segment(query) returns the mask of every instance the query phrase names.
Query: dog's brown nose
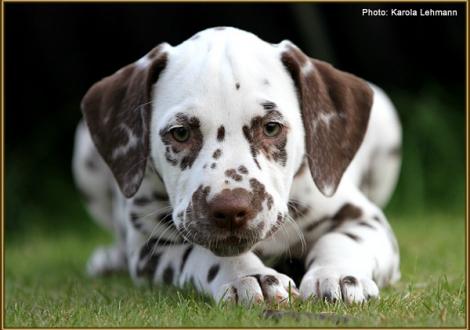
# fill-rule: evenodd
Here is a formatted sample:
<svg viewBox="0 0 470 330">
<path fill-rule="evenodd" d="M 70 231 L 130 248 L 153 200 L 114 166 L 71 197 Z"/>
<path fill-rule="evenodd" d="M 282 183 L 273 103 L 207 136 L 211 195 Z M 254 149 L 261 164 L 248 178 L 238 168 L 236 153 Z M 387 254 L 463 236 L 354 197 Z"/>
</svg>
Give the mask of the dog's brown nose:
<svg viewBox="0 0 470 330">
<path fill-rule="evenodd" d="M 245 189 L 237 188 L 233 190 L 225 189 L 214 197 L 212 199 L 208 204 L 208 212 L 210 220 L 219 228 L 228 229 L 237 229 L 242 227 L 252 218 L 253 212 L 251 209 L 251 201 L 250 194 Z"/>
</svg>

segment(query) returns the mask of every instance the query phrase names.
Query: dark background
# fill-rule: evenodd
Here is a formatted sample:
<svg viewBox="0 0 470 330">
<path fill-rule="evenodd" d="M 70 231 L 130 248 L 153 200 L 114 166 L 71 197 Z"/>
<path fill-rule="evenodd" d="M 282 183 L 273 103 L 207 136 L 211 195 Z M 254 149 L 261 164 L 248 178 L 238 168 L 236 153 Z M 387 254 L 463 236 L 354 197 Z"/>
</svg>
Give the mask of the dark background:
<svg viewBox="0 0 470 330">
<path fill-rule="evenodd" d="M 5 213 L 7 229 L 11 233 L 20 233 L 31 223 L 52 228 L 80 225 L 70 220 L 68 215 L 84 211 L 74 187 L 70 167 L 75 126 L 81 117 L 79 106 L 81 97 L 94 82 L 139 58 L 163 40 L 176 45 L 202 29 L 215 26 L 233 26 L 253 32 L 266 41 L 277 43 L 288 38 L 310 55 L 330 62 L 340 69 L 351 72 L 379 85 L 387 91 L 398 108 L 404 129 L 404 163 L 397 191 L 387 211 L 391 213 L 442 211 L 463 214 L 465 183 L 465 3 L 453 4 L 340 4 L 267 4 L 243 3 L 195 4 L 171 3 L 59 4 L 5 3 L 4 7 L 5 113 Z M 360 15 L 363 8 L 406 8 L 458 9 L 458 17 L 368 17 Z"/>
</svg>

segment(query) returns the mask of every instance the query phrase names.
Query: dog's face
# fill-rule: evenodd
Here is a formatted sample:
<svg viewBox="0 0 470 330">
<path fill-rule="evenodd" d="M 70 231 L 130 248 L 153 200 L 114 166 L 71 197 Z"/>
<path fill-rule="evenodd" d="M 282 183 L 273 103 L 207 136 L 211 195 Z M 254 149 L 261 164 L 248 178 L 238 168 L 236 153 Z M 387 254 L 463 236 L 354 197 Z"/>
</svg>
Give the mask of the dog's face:
<svg viewBox="0 0 470 330">
<path fill-rule="evenodd" d="M 260 40 L 256 36 L 233 29 L 218 30 L 212 29 L 200 33 L 177 47 L 168 50 L 168 62 L 157 83 L 154 96 L 153 113 L 151 130 L 151 154 L 164 181 L 174 209 L 173 216 L 176 225 L 187 239 L 211 248 L 215 253 L 224 255 L 242 252 L 277 229 L 285 217 L 290 186 L 295 172 L 299 167 L 304 153 L 304 135 L 295 87 L 280 59 L 279 46 L 274 46 Z"/>
<path fill-rule="evenodd" d="M 329 196 L 334 192 L 344 171 L 360 144 L 366 128 L 371 101 L 371 92 L 365 83 L 322 62 L 311 60 L 289 42 L 272 45 L 249 33 L 230 28 L 204 30 L 176 47 L 161 45 L 141 59 L 95 85 L 84 98 L 83 111 L 97 148 L 111 168 L 124 194 L 130 198 L 138 189 L 148 160 L 152 162 L 165 184 L 173 209 L 173 222 L 186 239 L 209 248 L 218 255 L 235 255 L 248 250 L 259 241 L 271 235 L 281 226 L 287 214 L 287 203 L 292 180 L 304 157 L 308 159 L 312 175 L 319 189 Z"/>
</svg>

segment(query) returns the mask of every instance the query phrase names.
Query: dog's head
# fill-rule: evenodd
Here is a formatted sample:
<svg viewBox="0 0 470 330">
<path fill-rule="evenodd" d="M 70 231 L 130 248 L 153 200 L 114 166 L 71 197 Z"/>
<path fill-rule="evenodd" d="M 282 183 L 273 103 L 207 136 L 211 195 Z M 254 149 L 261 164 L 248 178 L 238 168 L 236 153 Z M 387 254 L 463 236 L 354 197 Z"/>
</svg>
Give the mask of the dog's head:
<svg viewBox="0 0 470 330">
<path fill-rule="evenodd" d="M 218 255 L 235 255 L 245 251 L 277 230 L 285 219 L 290 188 L 295 174 L 307 158 L 311 174 L 319 190 L 328 197 L 334 193 L 344 172 L 360 145 L 366 129 L 372 100 L 372 92 L 366 83 L 357 77 L 335 69 L 328 64 L 308 57 L 288 40 L 275 45 L 264 42 L 252 34 L 232 28 L 217 28 L 202 31 L 176 47 L 163 43 L 139 60 L 95 84 L 83 98 L 82 109 L 97 149 L 110 167 L 124 195 L 131 198 L 138 190 L 148 163 L 153 165 L 164 182 L 173 207 L 174 224 L 189 241 L 208 247 Z"/>
</svg>

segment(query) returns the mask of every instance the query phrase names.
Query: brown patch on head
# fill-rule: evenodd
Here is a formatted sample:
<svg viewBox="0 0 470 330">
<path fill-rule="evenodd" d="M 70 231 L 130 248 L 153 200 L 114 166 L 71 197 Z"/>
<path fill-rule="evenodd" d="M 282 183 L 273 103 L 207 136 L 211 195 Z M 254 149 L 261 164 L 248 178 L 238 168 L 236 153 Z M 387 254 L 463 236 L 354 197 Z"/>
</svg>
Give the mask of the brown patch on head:
<svg viewBox="0 0 470 330">
<path fill-rule="evenodd" d="M 225 136 L 225 129 L 223 125 L 219 127 L 217 131 L 217 141 L 222 142 L 224 140 Z"/>
<path fill-rule="evenodd" d="M 229 169 L 225 171 L 225 174 L 226 176 L 231 178 L 236 181 L 240 181 L 242 180 L 242 176 L 238 174 L 236 170 L 234 169 Z"/>
<path fill-rule="evenodd" d="M 256 164 L 260 168 L 257 158 L 258 154 L 263 153 L 268 160 L 272 160 L 279 163 L 283 166 L 285 166 L 287 159 L 286 145 L 287 143 L 287 134 L 288 128 L 283 125 L 279 134 L 274 137 L 268 137 L 263 133 L 264 125 L 275 120 L 277 121 L 283 118 L 282 114 L 276 110 L 272 110 L 271 107 L 277 106 L 271 102 L 265 102 L 263 106 L 270 111 L 263 117 L 259 116 L 255 117 L 251 120 L 251 126 L 244 125 L 242 129 L 245 137 L 250 145 L 250 151 Z"/>
<path fill-rule="evenodd" d="M 187 213 L 191 213 L 191 210 L 194 214 L 194 218 L 199 219 L 205 217 L 208 209 L 208 204 L 207 197 L 210 192 L 210 188 L 209 186 L 203 187 L 202 185 L 193 193 L 190 205 L 186 211 Z"/>
<path fill-rule="evenodd" d="M 243 174 L 247 174 L 249 173 L 247 168 L 244 166 L 242 165 L 238 167 L 238 171 Z"/>
<path fill-rule="evenodd" d="M 269 209 L 271 208 L 273 200 L 271 195 L 270 194 L 266 192 L 265 187 L 263 184 L 256 179 L 252 177 L 249 181 L 253 196 L 253 200 L 252 204 L 254 209 L 259 213 L 262 209 L 262 203 L 266 200 L 268 200 L 268 205 L 267 205 Z"/>
<path fill-rule="evenodd" d="M 222 154 L 222 150 L 220 149 L 216 149 L 218 150 L 215 150 L 212 156 L 214 159 L 218 159 Z"/>
<path fill-rule="evenodd" d="M 337 70 L 327 63 L 309 58 L 294 46 L 288 46 L 286 51 L 281 55 L 281 60 L 292 77 L 297 88 L 302 117 L 306 134 L 305 138 L 310 170 L 315 183 L 323 194 L 330 196 L 335 192 L 342 176 L 361 144 L 367 127 L 373 97 L 373 93 L 366 82 L 348 73 Z"/>
<path fill-rule="evenodd" d="M 182 142 L 177 141 L 172 137 L 171 130 L 171 124 L 160 131 L 160 135 L 162 142 L 166 145 L 165 154 L 166 159 L 171 165 L 175 166 L 179 164 L 181 169 L 184 170 L 191 167 L 198 155 L 203 145 L 203 137 L 201 132 L 199 119 L 195 117 L 189 117 L 185 114 L 179 112 L 176 116 L 176 122 L 190 130 L 190 136 L 188 141 Z"/>
<path fill-rule="evenodd" d="M 167 54 L 163 52 L 163 46 L 157 46 L 143 60 L 129 65 L 96 83 L 90 88 L 84 97 L 81 104 L 82 111 L 93 141 L 97 149 L 111 170 L 121 190 L 126 197 L 132 197 L 137 191 L 144 176 L 149 154 L 149 127 L 151 112 L 152 87 L 165 67 L 167 60 Z"/>
</svg>

